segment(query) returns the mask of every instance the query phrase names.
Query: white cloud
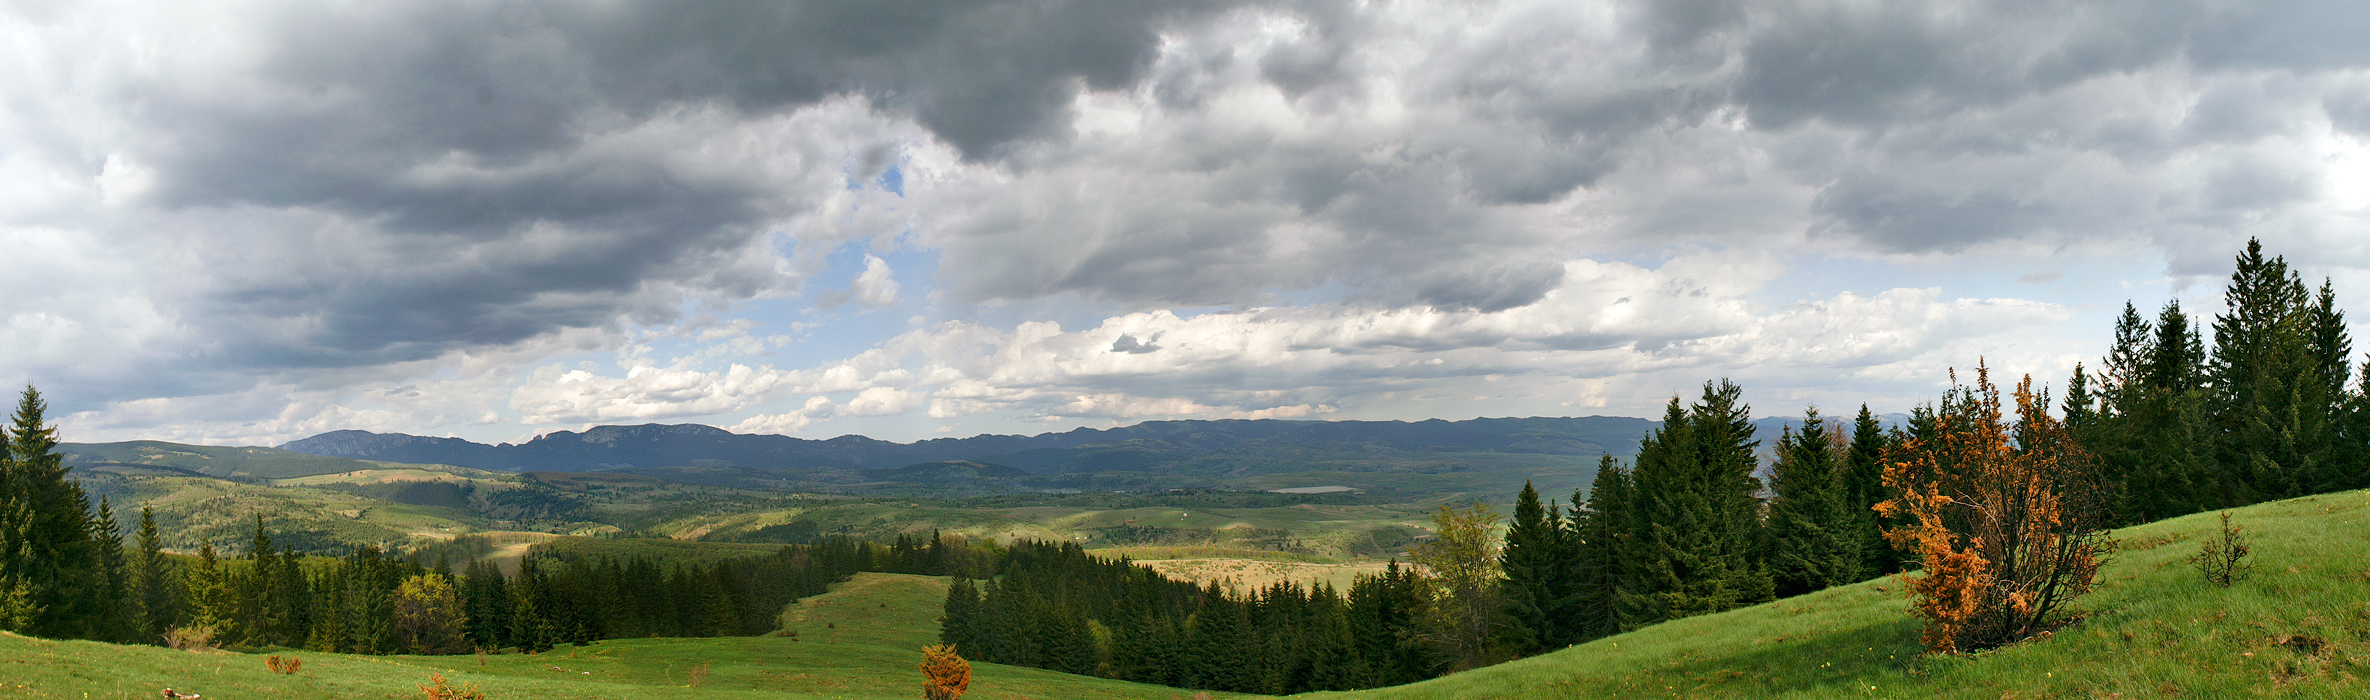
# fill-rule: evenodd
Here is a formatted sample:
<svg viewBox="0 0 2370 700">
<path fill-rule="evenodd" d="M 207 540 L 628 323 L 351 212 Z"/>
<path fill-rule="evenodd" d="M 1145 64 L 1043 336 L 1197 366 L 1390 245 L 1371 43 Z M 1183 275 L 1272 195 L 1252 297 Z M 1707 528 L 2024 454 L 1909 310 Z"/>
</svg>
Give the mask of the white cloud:
<svg viewBox="0 0 2370 700">
<path fill-rule="evenodd" d="M 878 256 L 866 255 L 865 268 L 853 283 L 851 290 L 854 301 L 871 309 L 884 309 L 897 304 L 899 287 L 888 264 Z"/>
</svg>

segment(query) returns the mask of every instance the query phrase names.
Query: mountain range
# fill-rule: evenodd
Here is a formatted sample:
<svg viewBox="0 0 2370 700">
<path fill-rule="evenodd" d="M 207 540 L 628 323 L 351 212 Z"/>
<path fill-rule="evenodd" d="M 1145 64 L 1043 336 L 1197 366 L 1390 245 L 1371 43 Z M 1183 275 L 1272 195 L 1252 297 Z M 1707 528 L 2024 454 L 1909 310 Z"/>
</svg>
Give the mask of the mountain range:
<svg viewBox="0 0 2370 700">
<path fill-rule="evenodd" d="M 1107 429 L 1086 428 L 1030 436 L 988 435 L 898 443 L 851 435 L 815 441 L 777 435 L 743 435 L 699 424 L 612 426 L 550 433 L 520 444 L 485 444 L 459 439 L 341 429 L 280 445 L 291 452 L 365 460 L 443 464 L 509 472 L 625 470 L 688 467 L 805 471 L 884 471 L 927 463 L 969 461 L 1041 475 L 1107 471 L 1161 471 L 1164 467 L 1216 457 L 1234 461 L 1319 464 L 1475 453 L 1594 457 L 1603 453 L 1627 457 L 1656 422 L 1638 418 L 1593 416 L 1572 418 L 1487 418 L 1459 421 L 1338 421 L 1216 420 L 1158 421 Z"/>
</svg>

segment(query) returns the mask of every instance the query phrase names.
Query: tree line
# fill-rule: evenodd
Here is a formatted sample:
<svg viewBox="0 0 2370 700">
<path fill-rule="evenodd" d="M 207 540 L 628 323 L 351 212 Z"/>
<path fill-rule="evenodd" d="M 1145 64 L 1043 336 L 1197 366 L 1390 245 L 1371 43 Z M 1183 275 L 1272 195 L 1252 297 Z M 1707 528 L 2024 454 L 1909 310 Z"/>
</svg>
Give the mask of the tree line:
<svg viewBox="0 0 2370 700">
<path fill-rule="evenodd" d="M 987 580 L 956 579 L 946 598 L 941 639 L 965 658 L 1185 688 L 1268 694 L 1375 687 L 1410 682 L 1431 676 L 1430 658 L 1421 651 L 1419 575 L 1394 563 L 1382 575 L 1361 578 L 1345 593 L 1326 585 L 1304 586 L 1289 582 L 1243 592 L 1170 579 L 1127 560 L 1095 557 L 1075 543 L 1024 542 L 1009 547 L 993 569 L 1001 575 Z"/>
</svg>

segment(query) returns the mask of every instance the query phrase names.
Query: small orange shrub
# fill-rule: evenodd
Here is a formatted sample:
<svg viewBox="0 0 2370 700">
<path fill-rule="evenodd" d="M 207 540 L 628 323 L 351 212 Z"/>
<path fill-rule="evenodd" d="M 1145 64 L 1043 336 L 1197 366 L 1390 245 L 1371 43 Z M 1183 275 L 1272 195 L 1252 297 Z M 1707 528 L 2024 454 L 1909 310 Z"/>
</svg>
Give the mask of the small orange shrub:
<svg viewBox="0 0 2370 700">
<path fill-rule="evenodd" d="M 1920 556 L 1923 571 L 1902 575 L 1916 601 L 1912 612 L 1927 621 L 1921 639 L 1930 652 L 1947 653 L 1995 647 L 2035 636 L 2065 618 L 2072 599 L 2089 591 L 2111 545 L 2103 533 L 2105 510 L 2096 463 L 2047 410 L 2047 393 L 2034 394 L 2028 375 L 2014 389 L 2017 419 L 2013 425 L 2003 421 L 2001 395 L 1979 363 L 1975 387 L 1955 386 L 1942 402 L 1929 435 L 1908 440 L 1888 456 L 1883 480 L 1896 497 L 1876 506 L 1886 517 L 1906 517 L 1910 523 L 1884 533 L 1897 547 Z"/>
<path fill-rule="evenodd" d="M 923 689 L 925 700 L 957 700 L 967 691 L 970 680 L 971 670 L 968 662 L 956 654 L 953 647 L 945 645 L 936 645 L 923 647 L 924 660 L 919 667 L 925 675 Z"/>
<path fill-rule="evenodd" d="M 300 671 L 302 664 L 301 658 L 291 656 L 284 659 L 278 655 L 269 655 L 265 661 L 267 668 L 273 673 L 277 674 L 294 675 Z"/>
<path fill-rule="evenodd" d="M 486 696 L 474 682 L 457 687 L 448 684 L 447 680 L 440 674 L 432 674 L 431 684 L 418 686 L 426 700 L 486 700 Z"/>
</svg>

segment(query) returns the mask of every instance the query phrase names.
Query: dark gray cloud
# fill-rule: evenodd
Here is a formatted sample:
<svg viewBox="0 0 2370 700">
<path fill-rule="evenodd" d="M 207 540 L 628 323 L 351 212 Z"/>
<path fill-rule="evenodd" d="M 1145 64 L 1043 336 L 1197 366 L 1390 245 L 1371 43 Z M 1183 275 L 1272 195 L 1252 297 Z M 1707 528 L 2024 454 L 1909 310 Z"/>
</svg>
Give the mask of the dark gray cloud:
<svg viewBox="0 0 2370 700">
<path fill-rule="evenodd" d="M 238 390 L 260 380 L 325 383 L 437 358 L 663 325 L 769 294 L 798 295 L 832 250 L 852 241 L 938 254 L 936 273 L 898 267 L 918 289 L 877 297 L 1009 305 L 1069 296 L 1129 309 L 1256 307 L 1302 292 L 1368 309 L 1402 306 L 1483 313 L 1522 309 L 1555 293 L 1568 261 L 1667 257 L 1704 247 L 1764 255 L 1878 252 L 1941 256 L 2017 243 L 2152 240 L 2179 274 L 2222 265 L 2228 241 L 2256 233 L 2325 239 L 2352 234 L 2329 165 L 2370 129 L 2370 13 L 2349 4 L 2030 0 L 1954 3 L 1705 0 L 1358 4 L 1328 0 L 1194 1 L 480 3 L 441 0 L 360 7 L 233 2 L 163 19 L 104 5 L 21 8 L 29 48 L 0 65 L 0 173 L 19 185 L 0 199 L 0 235 L 69 231 L 109 265 L 55 265 L 123 290 L 124 304 L 40 298 L 81 328 L 139 327 L 113 337 L 137 348 L 102 361 L 51 354 L 111 399 Z M 904 191 L 877 192 L 892 167 Z M 199 16 L 221 35 L 186 30 Z"/>
<path fill-rule="evenodd" d="M 786 283 L 768 262 L 768 230 L 814 206 L 813 178 L 837 167 L 830 152 L 731 153 L 798 145 L 730 132 L 830 100 L 855 96 L 888 115 L 907 115 L 970 158 L 990 158 L 1017 141 L 1064 139 L 1069 101 L 1081 90 L 1123 89 L 1144 77 L 1164 26 L 1205 15 L 1218 4 L 1162 2 L 672 2 L 623 4 L 429 2 L 361 9 L 301 4 L 261 8 L 262 26 L 250 26 L 254 61 L 228 77 L 197 72 L 171 80 L 129 80 L 108 106 L 158 138 L 112 146 L 153 173 L 146 204 L 178 215 L 177 234 L 209 241 L 194 248 L 213 275 L 196 295 L 170 300 L 179 315 L 223 333 L 202 364 L 222 368 L 346 367 L 427 359 L 458 348 L 510 344 L 564 329 L 665 321 L 701 298 L 737 299 Z M 895 148 L 876 142 L 846 160 L 857 182 L 875 177 L 895 158 Z"/>
</svg>

